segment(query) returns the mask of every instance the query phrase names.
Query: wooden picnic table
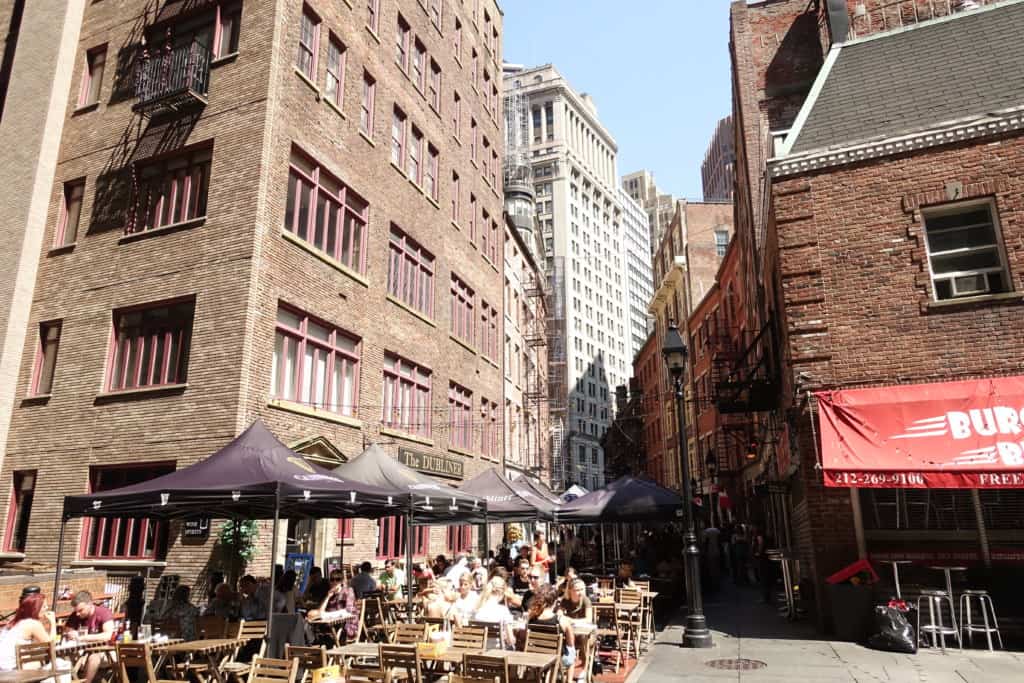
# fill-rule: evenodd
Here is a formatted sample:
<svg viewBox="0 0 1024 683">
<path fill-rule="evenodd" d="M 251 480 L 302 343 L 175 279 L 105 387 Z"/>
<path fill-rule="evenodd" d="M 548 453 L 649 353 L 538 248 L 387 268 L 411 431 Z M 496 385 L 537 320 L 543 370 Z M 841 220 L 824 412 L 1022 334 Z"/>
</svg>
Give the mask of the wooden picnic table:
<svg viewBox="0 0 1024 683">
<path fill-rule="evenodd" d="M 236 639 L 222 638 L 172 642 L 154 645 L 152 649 L 159 656 L 154 670 L 159 672 L 168 661 L 172 666 L 176 665 L 179 658 L 189 660 L 200 659 L 208 667 L 208 671 L 218 683 L 224 683 L 225 679 L 220 669 L 220 656 L 238 647 L 240 642 Z"/>
<path fill-rule="evenodd" d="M 33 669 L 29 670 L 0 671 L 0 683 L 40 683 L 45 680 L 58 676 L 70 674 L 72 672 L 67 669 L 58 669 L 55 671 L 52 669 Z"/>
<path fill-rule="evenodd" d="M 351 613 L 346 610 L 339 610 L 341 611 L 323 613 L 315 619 L 307 620 L 311 627 L 315 630 L 319 628 L 324 629 L 329 633 L 334 642 L 336 648 L 340 643 L 340 632 L 345 627 L 345 623 L 359 616 Z"/>
</svg>

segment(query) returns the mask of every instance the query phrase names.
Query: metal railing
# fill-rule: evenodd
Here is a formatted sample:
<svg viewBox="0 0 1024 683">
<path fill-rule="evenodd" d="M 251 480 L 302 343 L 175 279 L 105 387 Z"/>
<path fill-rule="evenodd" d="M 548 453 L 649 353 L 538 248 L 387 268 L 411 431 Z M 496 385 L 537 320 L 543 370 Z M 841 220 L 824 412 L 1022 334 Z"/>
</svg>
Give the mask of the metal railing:
<svg viewBox="0 0 1024 683">
<path fill-rule="evenodd" d="M 174 47 L 169 46 L 152 55 L 145 55 L 141 58 L 136 75 L 136 94 L 138 101 L 134 108 L 147 110 L 165 106 L 171 109 L 176 109 L 187 103 L 205 102 L 209 81 L 210 49 L 194 38 L 191 42 Z"/>
<path fill-rule="evenodd" d="M 998 1 L 996 0 L 891 0 L 883 2 L 867 0 L 857 4 L 850 14 L 850 38 L 856 38 L 888 31 L 974 9 Z"/>
</svg>

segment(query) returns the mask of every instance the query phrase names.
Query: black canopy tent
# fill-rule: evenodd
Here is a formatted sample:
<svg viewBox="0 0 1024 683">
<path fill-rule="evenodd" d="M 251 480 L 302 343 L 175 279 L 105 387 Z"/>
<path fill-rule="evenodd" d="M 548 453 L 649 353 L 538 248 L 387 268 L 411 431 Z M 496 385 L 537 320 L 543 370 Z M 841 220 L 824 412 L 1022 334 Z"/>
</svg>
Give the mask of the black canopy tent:
<svg viewBox="0 0 1024 683">
<path fill-rule="evenodd" d="M 562 504 L 561 499 L 557 496 L 541 482 L 537 481 L 523 475 L 514 481 L 531 491 L 545 501 L 555 510 L 559 509 Z"/>
<path fill-rule="evenodd" d="M 249 428 L 221 449 L 202 461 L 160 477 L 114 490 L 64 497 L 54 588 L 54 602 L 59 588 L 66 522 L 75 517 L 145 517 L 159 520 L 186 519 L 192 517 L 264 519 L 274 519 L 271 554 L 271 586 L 275 584 L 274 567 L 277 550 L 277 526 L 282 513 L 291 517 L 384 517 L 408 508 L 412 503 L 412 495 L 379 488 L 373 485 L 351 480 L 311 463 L 279 441 L 260 420 L 256 420 Z"/>
<path fill-rule="evenodd" d="M 681 516 L 683 511 L 683 500 L 678 494 L 651 481 L 627 476 L 623 476 L 602 488 L 588 493 L 561 506 L 557 514 L 557 520 L 564 523 L 585 524 L 600 524 L 603 540 L 605 523 L 615 523 L 659 520 L 672 521 Z M 605 544 L 601 542 L 603 565 Z"/>
<path fill-rule="evenodd" d="M 370 484 L 398 495 L 408 496 L 405 510 L 406 518 L 406 560 L 408 613 L 412 613 L 412 530 L 414 526 L 477 523 L 484 521 L 488 504 L 479 497 L 452 487 L 399 462 L 377 444 L 372 444 L 358 456 L 334 469 L 337 474 L 345 479 Z"/>
</svg>

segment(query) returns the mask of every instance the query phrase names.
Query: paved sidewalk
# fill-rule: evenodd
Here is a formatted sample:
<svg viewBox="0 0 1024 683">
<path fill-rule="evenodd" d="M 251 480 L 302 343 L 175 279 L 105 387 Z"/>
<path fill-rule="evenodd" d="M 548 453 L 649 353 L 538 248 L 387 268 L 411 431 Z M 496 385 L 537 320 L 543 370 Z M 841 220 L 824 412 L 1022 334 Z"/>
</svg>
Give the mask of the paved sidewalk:
<svg viewBox="0 0 1024 683">
<path fill-rule="evenodd" d="M 945 653 L 921 649 L 916 656 L 875 651 L 853 643 L 822 640 L 810 623 L 787 623 L 769 607 L 757 602 L 759 593 L 748 589 L 724 588 L 721 594 L 705 606 L 709 625 L 714 632 L 715 646 L 707 651 L 680 648 L 682 614 L 664 630 L 627 679 L 627 683 L 664 683 L 681 681 L 720 681 L 869 682 L 882 681 L 944 683 L 976 683 L 1024 681 L 1024 653 L 949 650 Z M 768 666 L 754 671 L 715 670 L 706 665 L 709 660 L 742 658 L 763 661 Z"/>
</svg>

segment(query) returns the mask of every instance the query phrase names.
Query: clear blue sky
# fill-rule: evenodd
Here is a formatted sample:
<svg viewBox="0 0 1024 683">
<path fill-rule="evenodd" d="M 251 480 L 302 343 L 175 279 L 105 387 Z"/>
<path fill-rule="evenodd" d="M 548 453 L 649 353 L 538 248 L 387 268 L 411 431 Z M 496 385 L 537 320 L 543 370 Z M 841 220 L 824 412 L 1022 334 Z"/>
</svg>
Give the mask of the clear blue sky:
<svg viewBox="0 0 1024 683">
<path fill-rule="evenodd" d="M 731 112 L 728 0 L 498 0 L 504 12 L 504 60 L 532 66 L 551 62 L 578 92 L 588 92 L 594 99 L 600 119 L 618 143 L 618 168 L 621 175 L 644 168 L 653 172 L 660 190 L 688 198 L 701 198 L 700 165 L 717 121 Z"/>
</svg>

